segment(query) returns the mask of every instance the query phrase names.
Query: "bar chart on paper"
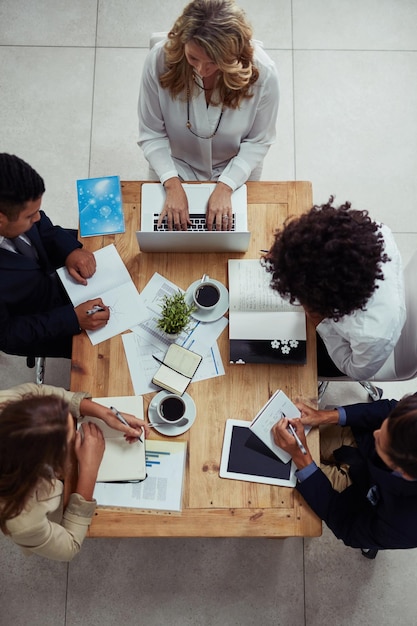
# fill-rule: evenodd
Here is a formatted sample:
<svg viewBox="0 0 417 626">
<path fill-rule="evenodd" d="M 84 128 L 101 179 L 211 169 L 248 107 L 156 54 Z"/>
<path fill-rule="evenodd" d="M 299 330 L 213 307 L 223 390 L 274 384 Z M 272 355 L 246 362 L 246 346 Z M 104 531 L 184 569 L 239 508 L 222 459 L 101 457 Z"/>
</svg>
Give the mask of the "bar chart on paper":
<svg viewBox="0 0 417 626">
<path fill-rule="evenodd" d="M 182 507 L 182 496 L 187 445 L 187 441 L 160 441 L 147 439 L 146 444 L 146 478 L 139 482 L 113 483 L 97 483 L 94 494 L 99 506 L 110 506 L 145 509 L 181 511 Z"/>
</svg>

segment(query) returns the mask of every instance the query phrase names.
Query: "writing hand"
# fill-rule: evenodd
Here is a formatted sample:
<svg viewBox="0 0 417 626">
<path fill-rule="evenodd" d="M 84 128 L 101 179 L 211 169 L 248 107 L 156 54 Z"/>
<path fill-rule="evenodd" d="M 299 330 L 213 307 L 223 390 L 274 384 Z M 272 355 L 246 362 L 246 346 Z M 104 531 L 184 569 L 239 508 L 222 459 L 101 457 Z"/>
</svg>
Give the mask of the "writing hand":
<svg viewBox="0 0 417 626">
<path fill-rule="evenodd" d="M 110 315 L 110 311 L 100 298 L 95 298 L 97 299 L 90 300 L 83 303 L 74 308 L 75 313 L 77 317 L 80 328 L 84 330 L 96 330 L 105 326 L 108 322 Z M 93 314 L 89 313 L 94 310 L 94 307 L 99 307 L 104 310 L 95 312 Z"/>
<path fill-rule="evenodd" d="M 96 261 L 94 255 L 87 250 L 78 248 L 72 251 L 66 258 L 65 265 L 71 277 L 77 282 L 84 285 L 87 285 L 87 278 L 90 278 L 96 272 Z"/>
<path fill-rule="evenodd" d="M 290 454 L 296 466 L 299 469 L 308 465 L 312 462 L 312 457 L 307 445 L 304 429 L 300 419 L 295 419 L 289 420 L 283 416 L 272 428 L 272 432 L 275 443 L 281 448 Z M 300 449 L 294 437 L 288 429 L 288 424 L 291 424 L 298 436 L 308 454 L 304 454 Z"/>
<path fill-rule="evenodd" d="M 231 230 L 232 226 L 232 206 L 231 202 L 232 190 L 229 186 L 223 183 L 219 182 L 216 186 L 209 199 L 206 217 L 207 227 L 208 230 L 212 230 L 213 224 L 214 222 L 217 230 Z"/>
<path fill-rule="evenodd" d="M 136 443 L 143 433 L 147 436 L 150 430 L 147 423 L 143 420 L 137 418 L 132 414 L 121 412 L 122 417 L 125 419 L 129 426 L 124 425 L 115 415 L 111 410 L 107 410 L 105 416 L 103 413 L 103 420 L 111 427 L 124 433 L 126 440 L 130 443 Z"/>
<path fill-rule="evenodd" d="M 189 224 L 190 224 L 188 208 L 188 200 L 180 181 L 178 177 L 175 177 L 165 182 L 164 186 L 166 194 L 166 197 L 163 209 L 158 220 L 158 225 L 159 227 L 166 216 L 167 219 L 168 230 L 187 230 Z"/>
</svg>

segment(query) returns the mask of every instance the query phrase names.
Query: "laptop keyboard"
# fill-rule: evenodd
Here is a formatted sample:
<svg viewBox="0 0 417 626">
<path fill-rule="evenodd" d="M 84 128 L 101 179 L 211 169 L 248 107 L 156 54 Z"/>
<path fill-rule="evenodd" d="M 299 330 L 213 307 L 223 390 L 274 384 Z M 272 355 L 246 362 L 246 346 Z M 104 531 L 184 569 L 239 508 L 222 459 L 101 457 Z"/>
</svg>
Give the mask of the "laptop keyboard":
<svg viewBox="0 0 417 626">
<path fill-rule="evenodd" d="M 188 231 L 206 231 L 206 220 L 205 215 L 197 214 L 190 214 L 189 217 L 192 224 L 188 227 Z M 154 213 L 154 231 L 168 231 L 167 219 L 165 218 L 160 226 L 158 227 L 158 223 L 159 215 Z M 231 230 L 235 230 L 235 216 L 233 213 L 232 220 L 232 225 Z M 214 231 L 217 229 L 214 223 L 212 230 Z"/>
</svg>

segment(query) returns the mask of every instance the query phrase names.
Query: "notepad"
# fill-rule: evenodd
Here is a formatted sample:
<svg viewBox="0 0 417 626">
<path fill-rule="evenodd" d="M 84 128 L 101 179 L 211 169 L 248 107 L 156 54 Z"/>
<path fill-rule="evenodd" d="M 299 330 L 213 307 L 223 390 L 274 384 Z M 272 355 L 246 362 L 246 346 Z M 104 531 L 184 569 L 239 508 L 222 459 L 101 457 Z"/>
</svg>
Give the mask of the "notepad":
<svg viewBox="0 0 417 626">
<path fill-rule="evenodd" d="M 160 367 L 151 381 L 162 388 L 179 395 L 183 394 L 195 373 L 202 359 L 202 356 L 190 350 L 176 344 L 171 344 L 166 353 Z"/>
<path fill-rule="evenodd" d="M 250 424 L 249 429 L 278 457 L 282 462 L 286 463 L 291 460 L 291 455 L 276 444 L 271 429 L 283 416 L 291 419 L 300 417 L 300 411 L 286 395 L 282 390 L 277 390 L 271 397 L 258 413 Z M 310 427 L 305 427 L 305 433 L 309 433 Z"/>
<path fill-rule="evenodd" d="M 128 443 L 122 432 L 109 427 L 103 420 L 93 417 L 86 416 L 77 422 L 79 426 L 85 422 L 93 422 L 101 429 L 105 438 L 105 452 L 98 473 L 97 482 L 141 481 L 146 477 L 145 456 L 145 441 L 142 436 L 143 442 Z M 109 408 L 113 406 L 117 408 L 119 412 L 133 414 L 139 419 L 143 419 L 143 396 L 124 396 L 122 397 L 114 397 L 94 398 L 93 401 Z"/>
</svg>

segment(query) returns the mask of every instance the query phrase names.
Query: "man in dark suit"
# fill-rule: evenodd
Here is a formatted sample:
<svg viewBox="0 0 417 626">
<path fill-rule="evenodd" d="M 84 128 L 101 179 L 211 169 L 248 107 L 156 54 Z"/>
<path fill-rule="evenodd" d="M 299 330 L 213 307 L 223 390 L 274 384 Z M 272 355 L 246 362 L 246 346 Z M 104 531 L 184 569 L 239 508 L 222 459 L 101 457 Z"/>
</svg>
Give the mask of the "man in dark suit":
<svg viewBox="0 0 417 626">
<path fill-rule="evenodd" d="M 44 212 L 40 210 L 42 198 L 45 189 L 43 180 L 31 166 L 16 156 L 2 153 L 0 159 L 0 349 L 7 353 L 26 356 L 42 356 L 71 357 L 72 336 L 84 330 L 93 330 L 103 327 L 109 319 L 109 310 L 99 298 L 85 302 L 74 308 L 61 284 L 56 272 L 57 268 L 65 265 L 72 278 L 82 284 L 87 284 L 87 279 L 94 274 L 96 267 L 94 255 L 82 247 L 73 234 L 58 226 L 54 226 Z M 101 307 L 101 311 L 87 314 L 95 306 Z"/>
<path fill-rule="evenodd" d="M 302 414 L 300 420 L 281 419 L 273 428 L 275 443 L 290 453 L 297 468 L 297 488 L 312 509 L 346 545 L 362 549 L 363 555 L 373 559 L 379 549 L 417 548 L 417 394 L 405 397 L 401 401 L 387 400 L 347 406 L 328 411 L 315 410 L 302 403 L 297 404 Z M 313 461 L 305 437 L 303 425 L 320 426 L 320 438 L 322 450 L 320 469 Z M 304 453 L 288 430 L 288 422 L 292 424 L 305 449 Z"/>
</svg>

